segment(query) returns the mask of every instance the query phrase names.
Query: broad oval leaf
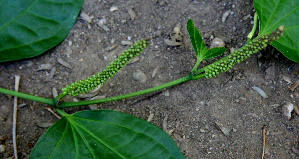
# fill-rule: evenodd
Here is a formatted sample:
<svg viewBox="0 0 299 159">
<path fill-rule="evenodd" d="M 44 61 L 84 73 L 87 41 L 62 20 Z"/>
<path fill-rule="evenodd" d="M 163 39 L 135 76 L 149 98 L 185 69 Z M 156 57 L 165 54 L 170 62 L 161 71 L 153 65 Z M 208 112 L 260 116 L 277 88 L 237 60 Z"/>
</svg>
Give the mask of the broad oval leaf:
<svg viewBox="0 0 299 159">
<path fill-rule="evenodd" d="M 95 159 L 102 158 L 109 158 L 113 159 L 122 158 L 151 158 L 158 159 L 177 158 L 181 159 L 185 158 L 171 138 L 163 131 L 161 129 L 146 121 L 130 115 L 119 112 L 108 110 L 94 110 L 90 111 L 83 111 L 69 115 L 63 117 L 48 129 L 39 140 L 32 151 L 29 158 L 51 158 L 55 159 L 60 158 L 71 159 L 76 158 L 80 159 L 91 158 Z"/>
<path fill-rule="evenodd" d="M 9 61 L 32 57 L 36 56 L 55 46 L 65 38 L 72 27 L 83 4 L 83 0 L 1 0 L 0 3 L 0 62 Z"/>
<path fill-rule="evenodd" d="M 285 30 L 282 37 L 275 41 L 270 43 L 288 58 L 299 63 L 299 19 L 299 0 L 254 0 L 254 7 L 258 14 L 259 18 L 259 28 L 260 26 L 259 36 L 267 34 L 273 31 L 281 25 L 285 25 Z"/>
</svg>

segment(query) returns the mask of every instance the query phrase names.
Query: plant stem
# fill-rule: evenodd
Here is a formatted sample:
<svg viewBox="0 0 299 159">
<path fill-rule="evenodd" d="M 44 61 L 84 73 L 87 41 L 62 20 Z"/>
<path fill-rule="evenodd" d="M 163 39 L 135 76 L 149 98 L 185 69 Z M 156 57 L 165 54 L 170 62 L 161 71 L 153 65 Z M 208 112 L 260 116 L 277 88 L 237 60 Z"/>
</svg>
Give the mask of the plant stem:
<svg viewBox="0 0 299 159">
<path fill-rule="evenodd" d="M 144 90 L 128 94 L 118 96 L 110 97 L 102 99 L 86 101 L 76 102 L 61 102 L 58 108 L 64 108 L 68 107 L 79 106 L 93 104 L 101 103 L 106 102 L 118 100 L 131 97 L 140 95 L 155 91 L 171 86 L 194 79 L 192 76 L 188 75 L 186 76 L 181 78 L 170 82 L 162 85 L 151 88 Z"/>
<path fill-rule="evenodd" d="M 63 117 L 69 115 L 67 113 L 62 110 L 56 108 L 56 111 Z"/>
<path fill-rule="evenodd" d="M 192 70 L 190 71 L 193 72 L 194 72 L 198 66 L 200 64 L 201 60 L 197 60 L 197 61 Z"/>
<path fill-rule="evenodd" d="M 52 99 L 44 98 L 31 95 L 30 95 L 23 93 L 17 92 L 10 90 L 2 88 L 0 88 L 0 93 L 2 93 L 14 96 L 21 98 L 27 99 L 30 100 L 35 101 L 46 104 L 53 106 L 55 106 L 54 100 Z"/>
<path fill-rule="evenodd" d="M 253 27 L 250 33 L 249 33 L 247 37 L 249 38 L 247 39 L 252 39 L 253 36 L 255 32 L 257 27 L 258 17 L 257 13 L 255 11 L 254 18 L 254 22 Z"/>
</svg>

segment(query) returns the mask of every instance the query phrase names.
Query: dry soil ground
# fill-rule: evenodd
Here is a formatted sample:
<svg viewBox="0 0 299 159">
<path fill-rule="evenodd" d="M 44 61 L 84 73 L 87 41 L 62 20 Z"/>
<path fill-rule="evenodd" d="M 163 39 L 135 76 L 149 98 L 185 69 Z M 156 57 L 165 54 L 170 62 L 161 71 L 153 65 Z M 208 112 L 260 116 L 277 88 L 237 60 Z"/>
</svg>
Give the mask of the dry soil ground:
<svg viewBox="0 0 299 159">
<path fill-rule="evenodd" d="M 100 71 L 127 46 L 121 45 L 121 41 L 126 40 L 135 41 L 145 37 L 152 37 L 152 44 L 139 56 L 139 60 L 126 66 L 123 70 L 112 78 L 101 88 L 99 95 L 111 96 L 129 93 L 159 85 L 186 76 L 196 62 L 195 56 L 185 27 L 187 19 L 193 19 L 195 27 L 199 29 L 208 48 L 213 37 L 218 37 L 224 39 L 227 49 L 241 47 L 251 29 L 254 12 L 252 1 L 243 0 L 111 0 L 85 0 L 82 11 L 93 17 L 93 23 L 88 23 L 79 16 L 68 36 L 62 43 L 38 57 L 0 64 L 0 86 L 13 90 L 14 86 L 14 75 L 21 75 L 20 92 L 48 98 L 52 98 L 52 88 L 55 87 L 58 91 L 66 85 L 94 74 Z M 277 59 L 268 58 L 259 62 L 256 54 L 252 56 L 234 67 L 231 72 L 222 74 L 216 78 L 191 81 L 172 87 L 153 95 L 96 105 L 100 109 L 112 109 L 131 114 L 143 119 L 147 119 L 150 113 L 154 113 L 152 123 L 161 128 L 163 120 L 168 114 L 167 129 L 174 130 L 175 136 L 171 136 L 187 158 L 261 158 L 262 150 L 262 127 L 266 124 L 266 158 L 298 158 L 298 154 L 293 152 L 298 148 L 298 121 L 299 117 L 295 115 L 289 120 L 281 114 L 279 106 L 286 102 L 291 102 L 298 105 L 298 89 L 293 92 L 288 89 L 290 85 L 282 79 L 283 75 L 294 81 L 298 80 L 298 64 L 289 61 L 281 56 Z M 27 158 L 36 142 L 47 129 L 36 126 L 36 122 L 54 122 L 58 119 L 44 108 L 48 105 L 22 99 L 18 102 L 28 104 L 18 110 L 17 128 L 19 157 Z M 13 156 L 11 132 L 12 122 L 12 97 L 0 93 L 0 144 L 5 146 L 5 151 L 0 153 L 0 159 Z M 183 45 L 176 47 L 166 45 L 163 39 L 169 39 L 174 27 L 180 23 L 182 27 L 183 39 Z M 55 75 L 51 80 L 47 80 L 50 70 L 37 71 L 40 65 L 47 63 L 56 67 Z M 265 90 L 269 98 L 265 99 L 252 89 L 253 85 Z M 146 82 L 133 79 L 133 73 L 142 71 L 146 77 Z M 227 136 L 215 125 L 216 121 L 232 131 Z M 98 26 L 97 22 L 102 19 L 106 19 L 109 32 Z M 92 108 L 88 106 L 65 109 L 69 113 Z M 72 68 L 65 67 L 56 61 L 59 57 L 71 64 Z M 163 67 L 154 78 L 150 77 L 155 67 Z M 132 21 L 127 11 L 132 8 L 137 17 Z M 227 10 L 231 11 L 225 22 L 221 22 L 223 15 Z M 116 48 L 110 52 L 106 49 L 117 44 Z M 111 12 L 109 8 L 118 6 L 118 10 Z M 269 48 L 263 51 L 268 54 L 273 49 Z M 211 62 L 207 61 L 199 66 L 201 67 Z M 73 97 L 65 99 L 72 101 Z"/>
</svg>

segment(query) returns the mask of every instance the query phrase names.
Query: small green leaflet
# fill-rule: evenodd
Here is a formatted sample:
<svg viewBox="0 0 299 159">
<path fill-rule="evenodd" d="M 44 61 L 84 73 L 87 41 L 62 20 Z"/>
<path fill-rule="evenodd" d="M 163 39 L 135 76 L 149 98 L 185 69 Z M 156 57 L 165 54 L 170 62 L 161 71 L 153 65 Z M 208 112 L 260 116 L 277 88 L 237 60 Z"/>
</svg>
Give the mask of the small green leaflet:
<svg viewBox="0 0 299 159">
<path fill-rule="evenodd" d="M 282 53 L 289 59 L 299 63 L 299 0 L 254 0 L 253 2 L 255 10 L 258 14 L 259 18 L 259 36 L 269 33 L 274 30 L 281 25 L 285 25 L 285 30 L 282 37 L 275 41 L 270 44 L 278 49 Z"/>
<path fill-rule="evenodd" d="M 38 141 L 31 153 L 29 158 L 74 159 L 89 159 L 87 158 L 97 159 L 101 158 L 106 159 L 110 159 L 126 158 L 130 159 L 137 158 L 173 159 L 185 159 L 184 156 L 171 138 L 161 129 L 146 121 L 124 113 L 108 110 L 91 110 L 87 111 L 83 111 L 69 115 L 63 117 L 49 128 Z"/>
<path fill-rule="evenodd" d="M 195 70 L 194 69 L 196 69 L 198 65 L 202 60 L 206 60 L 220 55 L 224 53 L 226 49 L 223 47 L 219 47 L 213 48 L 208 50 L 205 46 L 204 42 L 203 42 L 201 34 L 200 34 L 198 29 L 195 28 L 192 20 L 190 19 L 188 19 L 187 24 L 187 28 L 192 46 L 193 46 L 197 59 L 197 63 L 193 69 L 191 72 Z"/>
</svg>

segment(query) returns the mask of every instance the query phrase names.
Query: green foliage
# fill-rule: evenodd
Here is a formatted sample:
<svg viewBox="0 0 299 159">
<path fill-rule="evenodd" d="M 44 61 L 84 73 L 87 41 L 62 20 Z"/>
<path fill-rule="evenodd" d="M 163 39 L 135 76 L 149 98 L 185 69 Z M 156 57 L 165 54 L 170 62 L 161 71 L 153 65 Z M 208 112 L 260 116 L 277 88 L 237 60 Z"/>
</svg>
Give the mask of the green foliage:
<svg viewBox="0 0 299 159">
<path fill-rule="evenodd" d="M 209 78 L 216 77 L 219 73 L 224 72 L 230 69 L 237 63 L 239 63 L 250 56 L 250 55 L 255 53 L 266 47 L 268 44 L 276 40 L 281 36 L 282 36 L 282 32 L 284 31 L 284 26 L 280 26 L 274 31 L 271 34 L 267 35 L 263 35 L 256 38 L 249 42 L 239 49 L 222 59 L 217 61 L 212 64 L 207 66 L 205 70 L 205 74 L 206 78 Z"/>
<path fill-rule="evenodd" d="M 198 29 L 195 28 L 192 20 L 190 19 L 188 19 L 187 24 L 187 28 L 192 46 L 193 46 L 197 58 L 197 62 L 191 72 L 193 72 L 197 67 L 199 63 L 203 60 L 207 60 L 214 57 L 218 56 L 224 53 L 226 49 L 223 47 L 218 47 L 210 49 L 209 50 L 206 48 Z"/>
<path fill-rule="evenodd" d="M 105 159 L 130 158 L 144 158 L 167 159 L 174 158 L 181 159 L 185 158 L 171 138 L 162 130 L 148 122 L 133 116 L 119 112 L 107 110 L 95 110 L 91 111 L 84 111 L 62 117 L 62 118 L 48 129 L 39 140 L 32 151 L 29 158 L 33 158 L 72 159 L 78 158 L 82 159 L 91 158 L 96 159 L 101 158 Z"/>
<path fill-rule="evenodd" d="M 276 48 L 288 58 L 298 63 L 299 63 L 299 40 L 298 42 L 299 36 L 299 0 L 253 0 L 254 7 L 259 17 L 259 36 L 263 35 L 268 34 L 275 28 L 281 25 L 285 26 L 284 36 L 270 44 Z"/>
<path fill-rule="evenodd" d="M 9 61 L 32 57 L 37 56 L 61 42 L 67 35 L 69 31 L 72 27 L 83 4 L 83 0 L 46 0 L 48 1 L 40 0 L 1 0 L 0 3 L 0 62 Z"/>
<path fill-rule="evenodd" d="M 132 59 L 141 53 L 150 43 L 148 39 L 143 39 L 138 41 L 131 46 L 116 59 L 111 62 L 104 70 L 91 77 L 88 78 L 71 84 L 62 89 L 63 93 L 64 94 L 68 94 L 74 96 L 78 95 L 79 94 L 84 93 L 95 88 L 96 87 L 103 84 L 120 70 Z"/>
</svg>

